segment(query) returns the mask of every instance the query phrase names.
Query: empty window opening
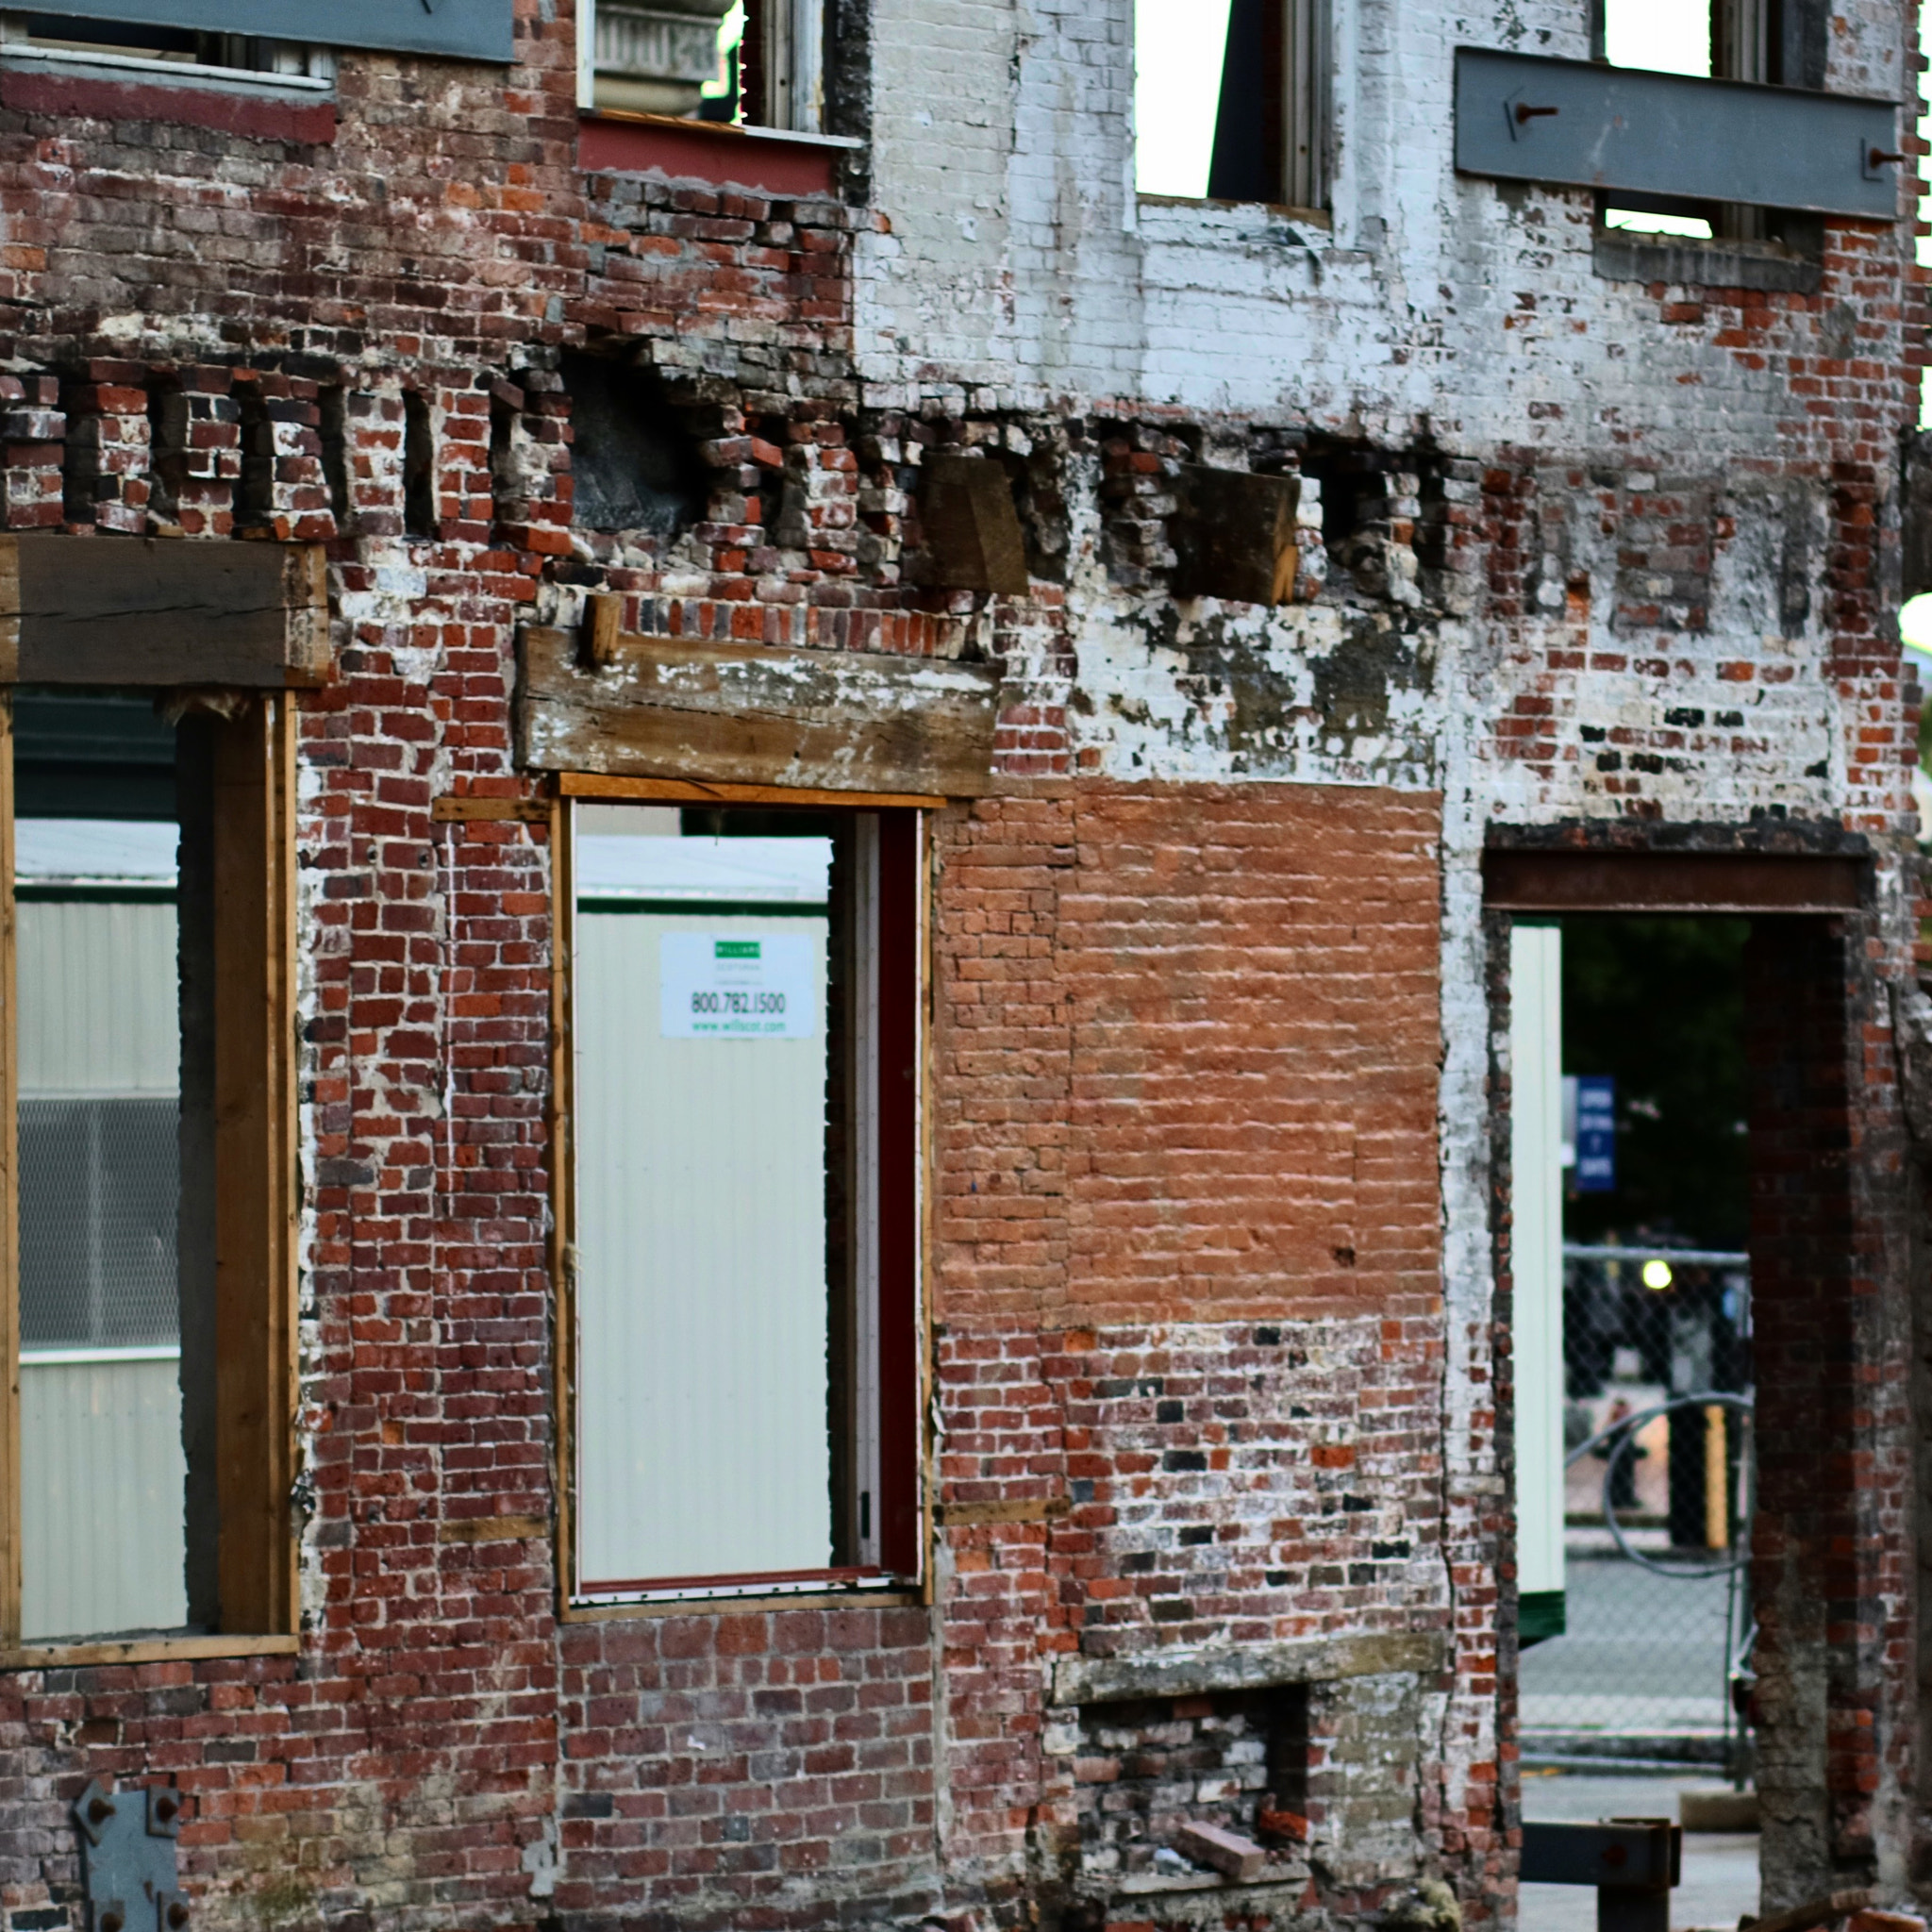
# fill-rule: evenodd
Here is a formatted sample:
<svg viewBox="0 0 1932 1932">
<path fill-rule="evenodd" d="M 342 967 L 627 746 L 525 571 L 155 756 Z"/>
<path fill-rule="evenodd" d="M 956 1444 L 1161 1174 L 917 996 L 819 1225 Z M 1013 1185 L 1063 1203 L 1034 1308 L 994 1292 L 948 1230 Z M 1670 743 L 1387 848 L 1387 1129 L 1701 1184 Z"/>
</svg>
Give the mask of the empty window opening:
<svg viewBox="0 0 1932 1932">
<path fill-rule="evenodd" d="M 414 390 L 404 392 L 405 426 L 404 472 L 403 475 L 405 533 L 413 538 L 434 538 L 438 529 L 435 441 L 428 398 Z"/>
<path fill-rule="evenodd" d="M 638 532 L 666 542 L 704 516 L 708 491 L 708 476 L 692 441 L 651 370 L 587 355 L 565 355 L 560 372 L 572 402 L 573 520 L 581 527 L 608 532 Z"/>
<path fill-rule="evenodd" d="M 253 382 L 238 386 L 240 453 L 240 475 L 236 486 L 234 512 L 237 527 L 245 530 L 271 527 L 275 512 L 276 463 L 275 427 L 259 387 Z"/>
<path fill-rule="evenodd" d="M 770 1588 L 865 1588 L 916 1574 L 920 1557 L 917 1467 L 917 822 L 903 813 L 680 813 L 673 807 L 581 805 L 575 809 L 574 1064 L 575 1142 L 575 1593 L 591 1598 Z"/>
<path fill-rule="evenodd" d="M 1332 58 L 1329 0 L 1221 0 L 1204 11 L 1172 0 L 1136 0 L 1136 181 L 1141 194 L 1274 204 L 1320 210 L 1328 201 Z"/>
<path fill-rule="evenodd" d="M 177 384 L 158 381 L 150 387 L 148 406 L 150 439 L 149 511 L 152 521 L 171 525 L 178 521 L 180 501 L 187 475 L 189 450 L 189 408 L 186 395 Z"/>
<path fill-rule="evenodd" d="M 1824 84 L 1824 11 L 1813 0 L 1719 0 L 1674 9 L 1644 0 L 1593 0 L 1592 41 L 1598 57 L 1616 66 L 1816 90 Z M 1780 242 L 1804 254 L 1815 254 L 1823 244 L 1819 218 L 1757 208 L 1666 197 L 1602 198 L 1599 217 L 1606 229 L 1697 239 Z"/>
<path fill-rule="evenodd" d="M 60 13 L 9 12 L 0 15 L 0 55 L 19 60 L 44 59 L 100 66 L 124 73 L 147 69 L 164 75 L 184 68 L 197 69 L 203 85 L 225 75 L 310 89 L 326 89 L 335 77 L 333 50 L 246 34 L 205 31 Z"/>
<path fill-rule="evenodd" d="M 810 135 L 825 132 L 825 0 L 699 0 L 675 12 L 625 0 L 578 0 L 579 102 L 584 107 L 758 125 Z"/>
</svg>

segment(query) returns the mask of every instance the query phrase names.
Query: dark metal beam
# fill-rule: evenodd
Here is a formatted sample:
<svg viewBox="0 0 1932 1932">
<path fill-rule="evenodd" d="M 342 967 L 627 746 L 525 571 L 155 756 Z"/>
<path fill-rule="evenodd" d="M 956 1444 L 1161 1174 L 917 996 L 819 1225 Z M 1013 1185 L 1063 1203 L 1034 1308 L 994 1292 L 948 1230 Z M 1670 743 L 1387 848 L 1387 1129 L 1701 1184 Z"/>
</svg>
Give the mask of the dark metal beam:
<svg viewBox="0 0 1932 1932">
<path fill-rule="evenodd" d="M 1475 175 L 1642 194 L 1810 211 L 1890 222 L 1901 217 L 1899 114 L 1893 102 L 1464 47 L 1456 50 L 1456 168 Z"/>
</svg>

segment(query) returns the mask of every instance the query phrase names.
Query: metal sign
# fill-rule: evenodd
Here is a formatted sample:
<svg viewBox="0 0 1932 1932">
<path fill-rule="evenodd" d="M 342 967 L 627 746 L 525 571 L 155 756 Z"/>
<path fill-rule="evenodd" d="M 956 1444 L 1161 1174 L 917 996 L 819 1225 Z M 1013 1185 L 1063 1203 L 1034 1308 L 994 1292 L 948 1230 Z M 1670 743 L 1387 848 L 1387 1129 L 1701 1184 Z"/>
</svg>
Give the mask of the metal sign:
<svg viewBox="0 0 1932 1932">
<path fill-rule="evenodd" d="M 1898 108 L 1893 102 L 1463 47 L 1456 52 L 1455 164 L 1463 173 L 1660 197 L 1730 203 L 1893 221 L 1901 214 Z"/>
<path fill-rule="evenodd" d="M 660 1036 L 667 1039 L 707 1038 L 758 1040 L 812 1039 L 817 1035 L 820 1004 L 815 941 L 804 934 L 734 934 L 683 932 L 662 933 L 659 943 Z"/>
<path fill-rule="evenodd" d="M 305 0 L 80 0 L 80 4 L 36 4 L 34 14 L 213 32 L 234 32 L 315 44 L 412 52 L 504 64 L 513 58 L 513 0 L 333 0 L 322 9 Z"/>
<path fill-rule="evenodd" d="M 1580 1193 L 1615 1191 L 1616 1183 L 1615 1108 L 1615 1082 L 1612 1076 L 1577 1076 L 1575 1082 L 1575 1110 L 1574 1188 Z"/>
</svg>

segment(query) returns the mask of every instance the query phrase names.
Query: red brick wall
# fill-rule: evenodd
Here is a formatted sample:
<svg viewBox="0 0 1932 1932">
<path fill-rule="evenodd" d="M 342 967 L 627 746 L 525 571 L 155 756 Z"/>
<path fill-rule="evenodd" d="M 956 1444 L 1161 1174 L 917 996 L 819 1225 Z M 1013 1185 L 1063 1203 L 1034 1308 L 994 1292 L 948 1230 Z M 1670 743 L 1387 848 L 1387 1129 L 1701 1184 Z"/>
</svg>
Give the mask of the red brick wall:
<svg viewBox="0 0 1932 1932">
<path fill-rule="evenodd" d="M 944 1504 L 958 1515 L 1034 1498 L 1039 1521 L 949 1526 L 943 1573 L 951 1802 L 947 1854 L 996 1882 L 1055 1866 L 1077 1833 L 1071 1736 L 1041 1748 L 1041 1668 L 1058 1655 L 1113 1656 L 1216 1638 L 1249 1643 L 1349 1631 L 1448 1629 L 1445 1561 L 1491 1570 L 1493 1548 L 1445 1544 L 1435 1391 L 1443 1354 L 1436 1124 L 1440 1005 L 1437 800 L 1423 793 L 1279 787 L 1127 791 L 1095 786 L 1057 797 L 991 799 L 942 824 L 937 952 L 938 1270 Z M 1486 1816 L 1442 1819 L 1488 1843 Z"/>
</svg>

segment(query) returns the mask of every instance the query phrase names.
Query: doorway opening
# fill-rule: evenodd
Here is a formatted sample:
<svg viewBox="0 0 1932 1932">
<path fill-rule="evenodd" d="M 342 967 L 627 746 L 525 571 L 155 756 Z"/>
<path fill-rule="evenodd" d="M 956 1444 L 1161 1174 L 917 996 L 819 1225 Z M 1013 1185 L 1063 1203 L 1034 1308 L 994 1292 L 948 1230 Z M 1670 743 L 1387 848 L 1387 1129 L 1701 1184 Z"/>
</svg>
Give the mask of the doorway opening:
<svg viewBox="0 0 1932 1932">
<path fill-rule="evenodd" d="M 1747 1720 L 1755 1633 L 1748 1560 L 1755 1467 L 1751 1276 L 1752 1107 L 1746 1010 L 1751 920 L 1728 917 L 1580 914 L 1514 922 L 1510 943 L 1513 1236 L 1524 1818 L 1534 1823 L 1669 1815 L 1686 1826 L 1683 1882 L 1671 1906 L 1674 1922 L 1714 1924 L 1757 1912 L 1759 1890 L 1753 1744 Z M 1592 1893 L 1534 1884 L 1524 1888 L 1524 1932 L 1563 1932 L 1594 1917 Z"/>
</svg>

